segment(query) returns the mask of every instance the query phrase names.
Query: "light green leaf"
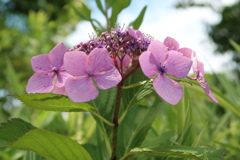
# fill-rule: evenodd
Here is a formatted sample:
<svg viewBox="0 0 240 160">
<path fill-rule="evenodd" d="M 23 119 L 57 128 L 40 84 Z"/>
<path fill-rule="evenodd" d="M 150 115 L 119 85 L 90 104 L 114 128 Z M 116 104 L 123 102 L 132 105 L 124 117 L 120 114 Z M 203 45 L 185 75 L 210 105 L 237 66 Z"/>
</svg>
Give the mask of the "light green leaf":
<svg viewBox="0 0 240 160">
<path fill-rule="evenodd" d="M 68 112 L 72 112 L 93 111 L 96 109 L 90 105 L 86 103 L 75 103 L 65 96 L 63 95 L 54 94 L 50 93 L 38 93 L 34 94 L 25 94 L 20 96 L 16 95 L 14 95 L 12 96 L 18 99 L 28 106 L 32 108 L 37 109 L 48 111 Z"/>
<path fill-rule="evenodd" d="M 181 146 L 161 146 L 163 147 L 149 148 L 136 148 L 132 150 L 126 155 L 120 160 L 124 160 L 132 156 L 137 155 L 145 155 L 162 156 L 167 157 L 182 158 L 186 158 L 200 160 L 206 160 L 204 159 L 213 160 L 220 160 L 224 159 L 224 154 L 225 156 L 224 149 L 220 148 L 197 148 Z"/>
<path fill-rule="evenodd" d="M 38 129 L 34 127 L 30 124 L 20 119 L 14 119 L 0 125 L 0 137 L 1 141 L 0 142 L 0 146 L 3 146 L 11 148 L 29 150 L 33 151 L 43 156 L 53 160 L 79 160 L 77 159 L 86 160 L 91 160 L 91 158 L 87 151 L 79 144 L 71 139 L 59 134 L 50 131 Z"/>
<path fill-rule="evenodd" d="M 234 48 L 239 54 L 240 52 L 240 45 L 238 44 L 234 41 L 230 39 L 229 42 Z"/>
<path fill-rule="evenodd" d="M 87 103 L 76 103 L 70 100 L 70 99 L 63 95 L 54 94 L 50 93 L 37 93 L 35 94 L 25 94 L 20 96 L 16 95 L 13 95 L 13 96 L 21 101 L 26 105 L 32 108 L 37 109 L 48 111 L 67 112 L 83 112 L 83 111 L 92 113 L 93 115 L 97 117 L 102 121 L 111 126 L 113 125 L 105 119 L 99 114 L 98 113 L 97 109 L 93 107 Z"/>
<path fill-rule="evenodd" d="M 141 25 L 146 11 L 147 7 L 148 6 L 144 6 L 139 15 L 134 21 L 129 24 L 129 26 L 132 26 L 134 30 L 135 29 L 139 29 L 139 28 Z"/>
<path fill-rule="evenodd" d="M 77 15 L 78 15 L 84 20 L 90 21 L 91 19 L 91 10 L 83 3 L 81 3 L 81 8 L 77 8 L 73 5 L 70 6 L 74 9 L 74 10 Z"/>
</svg>

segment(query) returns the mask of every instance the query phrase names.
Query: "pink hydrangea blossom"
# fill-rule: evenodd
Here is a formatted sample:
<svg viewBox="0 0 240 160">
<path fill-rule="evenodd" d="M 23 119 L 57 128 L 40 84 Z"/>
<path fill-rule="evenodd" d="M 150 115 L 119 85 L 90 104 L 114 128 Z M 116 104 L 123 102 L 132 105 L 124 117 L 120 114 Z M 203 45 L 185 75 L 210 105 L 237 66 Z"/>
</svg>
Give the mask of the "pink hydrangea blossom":
<svg viewBox="0 0 240 160">
<path fill-rule="evenodd" d="M 175 105 L 180 101 L 183 96 L 183 90 L 181 85 L 177 82 L 169 78 L 166 74 L 168 74 L 174 76 L 178 78 L 182 78 L 186 76 L 188 74 L 192 64 L 192 61 L 188 58 L 186 58 L 183 54 L 173 50 L 169 51 L 167 47 L 162 43 L 161 42 L 156 40 L 152 40 L 149 46 L 147 51 L 143 52 L 139 58 L 140 65 L 142 69 L 144 74 L 151 79 L 154 75 L 159 74 L 154 78 L 153 82 L 153 86 L 156 91 L 160 97 L 161 97 L 167 102 L 173 105 Z"/>
<path fill-rule="evenodd" d="M 28 81 L 28 83 L 26 89 L 27 93 L 47 93 L 51 92 L 54 88 L 55 86 L 59 88 L 63 87 L 67 79 L 70 75 L 66 72 L 65 68 L 63 65 L 63 57 L 64 55 L 68 50 L 64 44 L 63 43 L 59 43 L 48 53 L 50 54 L 44 54 L 36 56 L 34 56 L 31 60 L 32 68 L 35 73 Z"/>
<path fill-rule="evenodd" d="M 179 52 L 183 53 L 184 56 L 187 57 L 193 61 L 193 63 L 192 67 L 193 71 L 196 76 L 196 80 L 198 81 L 200 85 L 203 89 L 204 91 L 210 99 L 217 103 L 218 103 L 217 99 L 214 96 L 211 90 L 210 89 L 209 85 L 205 79 L 204 76 L 204 64 L 198 60 L 194 51 L 188 48 L 180 48 L 179 50 L 179 43 L 174 39 L 170 37 L 166 37 L 166 39 L 164 41 L 165 46 L 167 46 L 169 50 L 175 50 Z"/>
<path fill-rule="evenodd" d="M 113 64 L 112 60 L 109 55 L 107 49 L 103 48 L 96 48 L 87 55 L 85 52 L 79 51 L 75 51 L 67 52 L 64 57 L 64 64 L 67 71 L 73 76 L 67 80 L 65 85 L 65 89 L 68 96 L 72 101 L 77 102 L 86 102 L 95 99 L 98 95 L 98 90 L 95 85 L 93 81 L 94 80 L 99 89 L 108 89 L 116 86 L 122 79 L 120 74 Z"/>
</svg>

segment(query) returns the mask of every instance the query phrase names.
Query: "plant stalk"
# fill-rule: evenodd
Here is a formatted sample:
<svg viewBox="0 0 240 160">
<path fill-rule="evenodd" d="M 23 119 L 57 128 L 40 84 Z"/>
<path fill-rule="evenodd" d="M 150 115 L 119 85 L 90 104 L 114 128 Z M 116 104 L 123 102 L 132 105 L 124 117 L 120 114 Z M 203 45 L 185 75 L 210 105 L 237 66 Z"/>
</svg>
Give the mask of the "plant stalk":
<svg viewBox="0 0 240 160">
<path fill-rule="evenodd" d="M 112 151 L 111 160 L 117 160 L 117 142 L 118 130 L 119 124 L 118 120 L 118 116 L 120 108 L 120 104 L 122 95 L 122 91 L 123 81 L 122 81 L 118 84 L 117 88 L 116 101 L 114 111 L 113 123 L 114 125 L 113 129 L 112 146 Z"/>
</svg>

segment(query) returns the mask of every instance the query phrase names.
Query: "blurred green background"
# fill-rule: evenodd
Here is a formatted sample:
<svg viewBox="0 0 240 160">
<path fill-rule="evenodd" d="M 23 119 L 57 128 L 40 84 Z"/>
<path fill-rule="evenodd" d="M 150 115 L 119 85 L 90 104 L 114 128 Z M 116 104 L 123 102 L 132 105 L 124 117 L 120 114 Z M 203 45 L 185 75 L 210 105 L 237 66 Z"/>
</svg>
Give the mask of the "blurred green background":
<svg viewBox="0 0 240 160">
<path fill-rule="evenodd" d="M 30 122 L 37 127 L 51 130 L 69 136 L 80 143 L 93 143 L 97 141 L 97 130 L 95 121 L 89 114 L 81 113 L 61 113 L 33 110 L 25 106 L 15 99 L 6 95 L 14 94 L 20 95 L 25 93 L 25 88 L 28 78 L 34 73 L 31 69 L 30 58 L 38 54 L 46 54 L 60 41 L 65 42 L 65 37 L 74 31 L 78 23 L 82 20 L 73 8 L 81 9 L 83 7 L 81 1 L 69 0 L 37 0 L 31 3 L 26 0 L 0 0 L 0 68 L 0 122 L 3 122 L 13 117 L 19 117 Z M 161 109 L 148 134 L 146 139 L 141 147 L 147 146 L 168 145 L 179 144 L 189 146 L 202 147 L 214 147 L 226 149 L 226 159 L 233 160 L 240 159 L 240 81 L 239 77 L 240 55 L 240 26 L 240 1 L 233 5 L 217 11 L 223 19 L 217 24 L 209 26 L 209 36 L 216 45 L 216 52 L 222 54 L 231 51 L 232 61 L 228 63 L 234 63 L 235 67 L 227 73 L 219 73 L 207 74 L 206 78 L 220 103 L 216 104 L 210 101 L 200 88 L 195 85 L 192 87 L 185 83 L 185 98 L 175 107 L 163 102 Z M 19 150 L 14 150 L 7 148 L 0 148 L 0 160 L 41 159 L 45 159 L 40 156 L 32 152 Z M 186 0 L 176 3 L 176 8 L 201 7 L 211 7 L 214 11 L 214 3 L 205 3 Z M 150 102 L 153 94 L 142 101 L 143 106 Z M 139 156 L 138 159 L 146 159 L 151 157 L 143 156 Z M 166 159 L 161 157 L 151 159 Z"/>
</svg>

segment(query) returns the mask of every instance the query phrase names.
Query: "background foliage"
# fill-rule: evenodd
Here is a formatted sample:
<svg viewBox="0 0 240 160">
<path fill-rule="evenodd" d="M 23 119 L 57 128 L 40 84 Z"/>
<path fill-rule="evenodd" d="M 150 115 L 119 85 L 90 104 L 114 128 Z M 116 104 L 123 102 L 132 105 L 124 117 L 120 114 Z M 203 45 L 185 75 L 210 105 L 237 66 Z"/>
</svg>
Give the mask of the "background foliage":
<svg viewBox="0 0 240 160">
<path fill-rule="evenodd" d="M 100 123 L 96 117 L 84 112 L 75 113 L 67 112 L 57 112 L 34 110 L 20 103 L 15 99 L 6 95 L 12 94 L 21 95 L 25 92 L 25 87 L 28 79 L 32 74 L 30 62 L 30 58 L 34 55 L 48 53 L 53 46 L 60 41 L 64 41 L 64 37 L 74 30 L 77 23 L 81 20 L 86 20 L 90 22 L 94 28 L 101 30 L 106 30 L 112 27 L 117 20 L 117 16 L 121 11 L 118 6 L 119 1 L 112 6 L 113 13 L 111 16 L 111 22 L 106 22 L 107 26 L 101 25 L 94 20 L 90 20 L 91 11 L 89 8 L 78 1 L 67 1 L 63 0 L 55 1 L 44 1 L 38 0 L 37 3 L 26 3 L 26 1 L 16 0 L 9 0 L 0 2 L 0 52 L 1 56 L 0 63 L 1 70 L 0 75 L 0 122 L 3 122 L 10 118 L 17 117 L 21 118 L 29 122 L 38 128 L 50 130 L 70 137 L 81 144 L 91 153 L 96 156 L 92 159 L 106 158 L 108 154 L 103 150 L 95 150 L 99 147 L 96 142 L 102 142 L 103 148 L 108 148 L 109 144 L 103 137 L 109 132 L 106 124 L 101 124 L 106 127 L 106 132 L 101 132 L 101 127 L 96 127 L 96 123 Z M 197 147 L 225 148 L 226 155 L 225 159 L 234 160 L 238 159 L 240 151 L 240 135 L 239 131 L 240 127 L 240 87 L 238 79 L 230 79 L 229 74 L 223 73 L 216 74 L 207 74 L 206 78 L 220 103 L 215 105 L 208 99 L 201 89 L 195 85 L 184 84 L 185 88 L 185 98 L 176 106 L 172 106 L 164 102 L 157 102 L 155 97 L 159 98 L 153 92 L 144 98 L 127 99 L 130 97 L 124 96 L 125 102 L 136 104 L 131 108 L 125 108 L 122 112 L 126 109 L 132 114 L 137 114 L 133 117 L 126 115 L 122 122 L 124 124 L 126 120 L 130 120 L 134 123 L 122 125 L 119 132 L 124 132 L 129 139 L 124 139 L 120 145 L 129 148 L 136 146 L 144 147 L 151 146 L 155 147 L 161 145 L 181 145 Z M 218 47 L 217 48 L 219 53 L 223 54 L 227 51 L 231 51 L 233 55 L 233 60 L 239 65 L 239 46 L 238 28 L 234 16 L 239 8 L 239 2 L 236 5 L 224 8 L 219 11 L 223 17 L 221 22 L 211 27 L 209 34 Z M 0 148 L 0 159 L 7 160 L 34 159 L 46 159 L 30 151 L 26 151 L 7 148 Z M 105 111 L 102 105 L 105 96 L 112 94 L 112 90 L 100 94 L 104 96 L 98 98 L 93 103 L 98 104 L 100 112 L 104 113 Z M 146 140 L 132 139 L 134 133 L 131 131 L 133 127 L 138 128 L 138 132 L 146 135 Z M 208 4 L 191 3 L 193 2 L 185 2 L 180 5 L 187 7 L 192 6 L 197 7 L 212 6 Z M 129 91 L 125 91 L 124 95 L 131 95 L 138 92 L 139 88 Z M 135 157 L 139 159 L 150 159 L 150 156 L 144 155 L 136 155 Z M 141 21 L 146 8 L 145 6 L 136 20 Z M 157 104 L 159 110 L 147 110 L 147 108 Z M 124 1 L 122 8 L 127 7 L 131 1 Z M 148 130 L 144 130 L 148 123 L 152 123 L 152 127 Z M 134 121 L 143 121 L 141 126 L 136 126 Z M 161 157 L 151 157 L 151 159 L 172 159 Z M 132 76 L 126 83 L 137 80 Z M 132 23 L 131 26 L 138 28 L 138 23 Z M 104 7 L 96 0 L 100 10 Z M 113 4 L 109 0 L 109 7 Z M 238 65 L 234 70 L 239 70 Z M 109 101 L 109 106 L 111 106 L 112 101 Z M 233 40 L 230 45 L 229 39 Z"/>
</svg>

